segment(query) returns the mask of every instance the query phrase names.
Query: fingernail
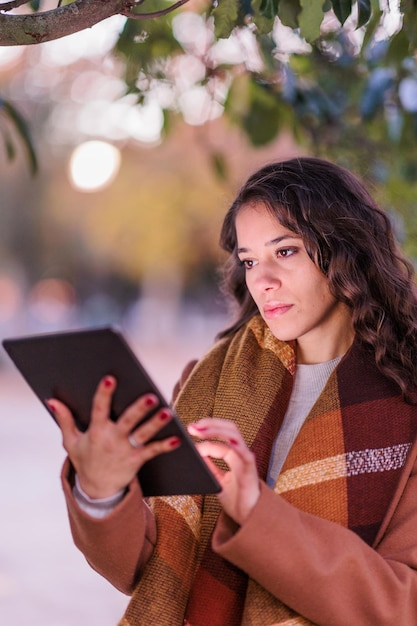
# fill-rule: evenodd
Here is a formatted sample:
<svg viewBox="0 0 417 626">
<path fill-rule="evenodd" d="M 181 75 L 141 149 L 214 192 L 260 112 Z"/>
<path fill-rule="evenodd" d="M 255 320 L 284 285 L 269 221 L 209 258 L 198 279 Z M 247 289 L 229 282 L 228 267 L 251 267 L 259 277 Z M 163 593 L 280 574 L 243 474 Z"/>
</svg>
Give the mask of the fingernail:
<svg viewBox="0 0 417 626">
<path fill-rule="evenodd" d="M 236 439 L 232 438 L 230 439 L 229 440 L 230 444 L 235 445 L 237 445 L 239 443 Z"/>
<path fill-rule="evenodd" d="M 56 405 L 52 402 L 49 400 L 47 400 L 45 401 L 50 410 L 54 412 L 55 414 L 56 410 Z"/>
<path fill-rule="evenodd" d="M 170 441 L 169 443 L 170 447 L 178 447 L 180 445 L 181 441 L 179 437 L 173 437 Z"/>
<path fill-rule="evenodd" d="M 157 398 L 154 396 L 150 395 L 145 398 L 145 402 L 146 406 L 151 407 L 157 404 Z"/>
<path fill-rule="evenodd" d="M 193 424 L 192 423 L 193 428 L 194 428 L 199 431 L 203 431 L 207 430 L 207 427 L 197 425 Z"/>
<path fill-rule="evenodd" d="M 104 385 L 106 388 L 110 388 L 113 384 L 113 380 L 109 377 L 105 377 L 104 380 Z"/>
<path fill-rule="evenodd" d="M 163 409 L 160 414 L 160 418 L 163 422 L 164 421 L 168 420 L 171 416 L 171 414 L 169 410 L 167 409 Z"/>
</svg>

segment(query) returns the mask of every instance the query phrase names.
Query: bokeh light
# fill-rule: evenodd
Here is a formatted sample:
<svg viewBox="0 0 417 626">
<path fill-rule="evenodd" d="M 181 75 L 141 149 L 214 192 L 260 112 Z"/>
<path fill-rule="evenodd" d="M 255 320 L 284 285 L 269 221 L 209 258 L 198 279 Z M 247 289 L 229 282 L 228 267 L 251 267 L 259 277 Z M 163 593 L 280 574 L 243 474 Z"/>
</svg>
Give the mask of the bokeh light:
<svg viewBox="0 0 417 626">
<path fill-rule="evenodd" d="M 109 143 L 101 141 L 94 140 L 85 142 L 75 148 L 71 156 L 69 166 L 69 171 L 70 181 L 76 189 L 86 192 L 93 192 L 104 188 L 110 184 L 117 174 L 120 166 L 121 157 L 119 149 Z"/>
</svg>

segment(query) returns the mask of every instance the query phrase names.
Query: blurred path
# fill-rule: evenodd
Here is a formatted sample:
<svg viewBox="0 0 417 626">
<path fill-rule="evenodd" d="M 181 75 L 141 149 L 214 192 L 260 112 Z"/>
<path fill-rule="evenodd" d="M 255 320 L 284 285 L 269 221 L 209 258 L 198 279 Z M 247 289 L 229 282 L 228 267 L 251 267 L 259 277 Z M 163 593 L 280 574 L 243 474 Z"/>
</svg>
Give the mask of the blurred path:
<svg viewBox="0 0 417 626">
<path fill-rule="evenodd" d="M 0 623 L 9 626 L 83 626 L 89 624 L 104 626 L 115 626 L 127 602 L 127 597 L 113 589 L 106 581 L 92 571 L 72 542 L 59 477 L 60 470 L 64 457 L 59 430 L 23 380 L 13 371 L 8 370 L 0 373 L 0 396 L 1 406 L 0 429 L 0 482 L 1 504 L 0 529 Z"/>
<path fill-rule="evenodd" d="M 59 430 L 26 384 L 10 364 L 4 362 L 0 370 L 0 484 L 1 502 L 0 525 L 0 624 L 10 626 L 115 626 L 129 600 L 92 570 L 72 543 L 59 476 L 64 457 Z M 181 369 L 190 357 L 199 357 L 212 341 L 212 333 L 203 342 L 168 346 L 159 349 L 148 344 L 136 351 L 160 388 L 168 397 Z"/>
</svg>

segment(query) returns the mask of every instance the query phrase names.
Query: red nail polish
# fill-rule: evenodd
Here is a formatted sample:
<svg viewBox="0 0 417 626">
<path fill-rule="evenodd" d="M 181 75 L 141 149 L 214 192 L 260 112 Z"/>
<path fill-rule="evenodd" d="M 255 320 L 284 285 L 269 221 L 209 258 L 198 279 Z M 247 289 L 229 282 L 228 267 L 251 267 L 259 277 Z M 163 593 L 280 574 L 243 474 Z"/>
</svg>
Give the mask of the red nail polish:
<svg viewBox="0 0 417 626">
<path fill-rule="evenodd" d="M 104 385 L 106 388 L 110 388 L 112 386 L 113 382 L 111 378 L 107 377 L 104 380 Z"/>
<path fill-rule="evenodd" d="M 46 403 L 50 410 L 55 413 L 56 411 L 56 407 L 54 403 L 50 401 L 46 401 Z"/>
<path fill-rule="evenodd" d="M 177 447 L 180 443 L 180 438 L 178 437 L 173 437 L 170 441 L 169 443 L 170 447 Z"/>
<path fill-rule="evenodd" d="M 165 409 L 163 409 L 160 414 L 160 418 L 163 422 L 164 421 L 168 420 L 171 416 L 171 414 L 169 410 Z"/>
<path fill-rule="evenodd" d="M 229 440 L 230 444 L 235 445 L 237 445 L 239 443 L 236 439 L 232 438 L 230 439 Z"/>
<path fill-rule="evenodd" d="M 153 396 L 148 396 L 145 398 L 145 402 L 146 406 L 151 407 L 156 405 L 157 401 Z"/>
</svg>

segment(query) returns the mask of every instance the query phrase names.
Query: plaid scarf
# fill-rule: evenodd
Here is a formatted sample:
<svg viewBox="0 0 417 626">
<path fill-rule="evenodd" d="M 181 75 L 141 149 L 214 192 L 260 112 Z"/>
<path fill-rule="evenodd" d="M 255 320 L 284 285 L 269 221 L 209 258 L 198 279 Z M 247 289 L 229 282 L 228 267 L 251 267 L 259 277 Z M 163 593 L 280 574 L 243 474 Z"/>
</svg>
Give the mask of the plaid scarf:
<svg viewBox="0 0 417 626">
<path fill-rule="evenodd" d="M 417 409 L 404 403 L 397 387 L 378 372 L 372 355 L 355 343 L 330 377 L 292 447 L 275 486 L 275 491 L 299 509 L 340 524 L 356 533 L 371 546 L 394 492 L 417 426 Z M 242 571 L 211 551 L 210 539 L 220 510 L 217 498 L 211 495 L 151 498 L 149 502 L 156 518 L 158 538 L 153 554 L 146 566 L 119 626 L 147 626 L 155 624 L 166 626 L 228 626 L 307 625 L 311 623 L 275 598 Z M 295 370 L 295 359 L 292 347 L 274 337 L 259 316 L 255 316 L 247 325 L 232 337 L 220 341 L 194 369 L 176 402 L 176 410 L 186 424 L 209 415 L 235 421 L 257 458 L 259 475 L 265 479 L 273 441 L 287 409 Z"/>
</svg>

